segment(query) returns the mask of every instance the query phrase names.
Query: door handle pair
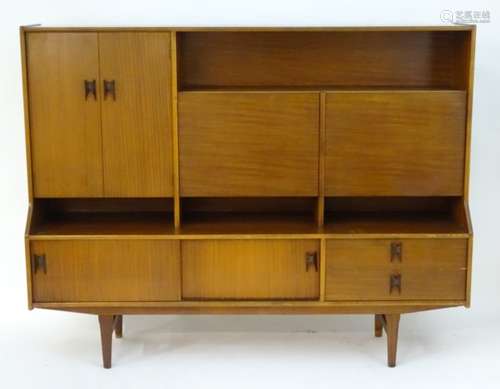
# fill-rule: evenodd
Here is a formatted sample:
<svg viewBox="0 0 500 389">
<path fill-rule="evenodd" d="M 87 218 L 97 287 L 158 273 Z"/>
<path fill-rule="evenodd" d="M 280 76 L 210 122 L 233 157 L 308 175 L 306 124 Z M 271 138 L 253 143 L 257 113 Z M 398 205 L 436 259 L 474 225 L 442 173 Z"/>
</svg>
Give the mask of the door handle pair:
<svg viewBox="0 0 500 389">
<path fill-rule="evenodd" d="M 114 102 L 116 99 L 116 80 L 103 80 L 103 85 L 104 97 L 105 101 L 110 95 Z M 96 80 L 84 80 L 85 100 L 88 100 L 89 96 L 93 96 L 94 100 L 97 100 L 97 95 Z"/>
</svg>

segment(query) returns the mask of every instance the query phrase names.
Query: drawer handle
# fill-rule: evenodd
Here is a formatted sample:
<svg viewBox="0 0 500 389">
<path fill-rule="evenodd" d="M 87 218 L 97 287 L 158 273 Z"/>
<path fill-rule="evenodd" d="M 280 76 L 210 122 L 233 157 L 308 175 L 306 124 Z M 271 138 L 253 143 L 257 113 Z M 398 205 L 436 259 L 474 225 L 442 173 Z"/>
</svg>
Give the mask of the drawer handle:
<svg viewBox="0 0 500 389">
<path fill-rule="evenodd" d="M 402 243 L 400 242 L 392 242 L 391 245 L 391 256 L 390 258 L 391 262 L 396 262 L 394 261 L 402 262 Z"/>
<path fill-rule="evenodd" d="M 307 252 L 306 255 L 306 272 L 308 272 L 310 267 L 314 267 L 314 268 L 317 273 L 319 269 L 318 262 L 318 257 L 317 252 Z"/>
<path fill-rule="evenodd" d="M 96 80 L 84 80 L 85 94 L 85 100 L 88 100 L 89 95 L 92 95 L 94 98 L 94 100 L 97 100 L 96 87 Z"/>
<path fill-rule="evenodd" d="M 115 102 L 116 98 L 115 81 L 116 80 L 110 80 L 112 81 L 107 80 L 103 80 L 104 96 L 105 101 L 110 94 Z"/>
<path fill-rule="evenodd" d="M 43 272 L 45 275 L 47 273 L 46 256 L 45 254 L 39 255 L 34 254 L 33 259 L 33 273 L 36 274 L 40 269 L 44 271 Z"/>
<path fill-rule="evenodd" d="M 402 277 L 400 274 L 394 274 L 390 275 L 390 284 L 389 293 L 392 294 L 393 290 L 395 290 L 397 289 L 399 295 L 401 295 Z"/>
</svg>

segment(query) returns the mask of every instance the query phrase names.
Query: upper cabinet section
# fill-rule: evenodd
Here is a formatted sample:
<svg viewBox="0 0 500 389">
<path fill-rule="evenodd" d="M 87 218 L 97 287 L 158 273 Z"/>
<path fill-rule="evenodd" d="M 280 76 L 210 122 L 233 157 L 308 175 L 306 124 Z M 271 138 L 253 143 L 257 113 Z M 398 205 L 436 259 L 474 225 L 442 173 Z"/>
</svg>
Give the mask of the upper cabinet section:
<svg viewBox="0 0 500 389">
<path fill-rule="evenodd" d="M 326 89 L 338 87 L 395 87 L 464 89 L 467 83 L 465 59 L 469 44 L 470 31 L 335 31 L 305 31 L 247 32 L 222 31 L 178 32 L 180 79 L 180 88 L 184 90 L 240 88 L 244 89 L 261 88 L 309 88 Z"/>
<path fill-rule="evenodd" d="M 34 195 L 38 197 L 97 197 L 103 194 L 103 174 L 99 100 L 100 90 L 97 84 L 99 80 L 98 33 L 31 33 L 27 35 L 27 60 L 32 168 Z"/>
<path fill-rule="evenodd" d="M 169 197 L 173 195 L 171 110 L 171 85 L 170 32 L 98 32 L 33 32 L 26 35 L 29 110 L 34 196 L 39 198 L 48 197 Z"/>
</svg>

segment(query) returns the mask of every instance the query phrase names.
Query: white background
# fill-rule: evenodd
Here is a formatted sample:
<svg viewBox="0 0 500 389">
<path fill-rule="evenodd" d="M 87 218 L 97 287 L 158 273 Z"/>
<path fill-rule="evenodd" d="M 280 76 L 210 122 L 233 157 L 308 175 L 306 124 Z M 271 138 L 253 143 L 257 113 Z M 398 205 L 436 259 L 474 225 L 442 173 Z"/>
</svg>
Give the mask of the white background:
<svg viewBox="0 0 500 389">
<path fill-rule="evenodd" d="M 61 387 L 131 387 L 206 388 L 307 387 L 389 387 L 395 385 L 407 387 L 500 387 L 500 218 L 500 5 L 494 1 L 311 1 L 260 1 L 185 0 L 171 1 L 15 1 L 3 2 L 0 12 L 0 299 L 0 388 Z M 110 371 L 102 369 L 97 321 L 94 316 L 27 309 L 23 233 L 28 202 L 27 189 L 18 26 L 35 23 L 76 26 L 97 25 L 246 26 L 441 25 L 440 12 L 446 10 L 490 11 L 491 23 L 478 26 L 474 98 L 470 203 L 475 234 L 472 309 L 460 308 L 407 315 L 402 318 L 398 368 L 385 368 L 385 339 L 373 339 L 372 318 L 367 316 L 170 316 L 125 318 L 125 338 L 114 342 L 114 367 Z"/>
</svg>

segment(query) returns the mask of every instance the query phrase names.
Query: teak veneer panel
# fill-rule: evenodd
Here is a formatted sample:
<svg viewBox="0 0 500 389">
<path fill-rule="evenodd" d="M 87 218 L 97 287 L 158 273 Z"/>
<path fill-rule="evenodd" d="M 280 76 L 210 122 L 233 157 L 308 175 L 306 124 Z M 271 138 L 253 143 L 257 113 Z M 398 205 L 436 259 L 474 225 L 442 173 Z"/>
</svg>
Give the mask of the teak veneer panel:
<svg viewBox="0 0 500 389">
<path fill-rule="evenodd" d="M 319 132 L 319 93 L 220 93 L 186 92 L 179 95 L 180 189 L 181 196 L 193 197 L 212 196 L 314 196 L 318 194 Z"/>
<path fill-rule="evenodd" d="M 345 300 L 354 301 L 375 300 L 379 301 L 392 300 L 465 300 L 467 265 L 467 239 L 445 239 L 441 240 L 425 239 L 410 239 L 394 240 L 376 239 L 358 240 L 327 240 L 326 247 L 326 300 Z M 402 244 L 402 261 L 395 260 L 391 261 L 391 245 L 394 241 Z M 401 274 L 401 293 L 394 289 L 391 294 L 390 289 L 390 275 Z"/>
<path fill-rule="evenodd" d="M 172 152 L 170 36 L 169 32 L 151 33 L 130 32 L 100 33 L 99 38 L 99 51 L 102 80 L 116 80 L 116 100 L 110 97 L 102 100 L 102 121 L 104 168 L 104 190 L 107 197 L 152 197 L 173 196 L 173 179 Z"/>
<path fill-rule="evenodd" d="M 91 96 L 85 100 L 84 80 L 99 80 L 98 45 L 98 35 L 94 33 L 55 33 L 32 33 L 26 35 L 30 129 L 31 153 L 34 193 L 35 197 L 97 197 L 103 195 L 102 151 L 100 122 L 99 87 L 95 99 Z"/>
<path fill-rule="evenodd" d="M 207 240 L 205 241 L 185 241 L 181 242 L 182 256 L 182 299 L 216 300 L 224 299 L 235 300 L 252 300 L 289 299 L 293 300 L 314 299 L 319 298 L 319 272 L 312 266 L 306 272 L 306 253 L 316 253 L 319 262 L 319 240 Z"/>
<path fill-rule="evenodd" d="M 122 302 L 145 301 L 176 301 L 180 299 L 180 250 L 178 241 L 124 240 L 71 240 L 67 241 L 31 241 L 31 255 L 46 255 L 46 273 L 39 269 L 33 276 L 33 302 L 103 302 L 107 301 Z"/>
<path fill-rule="evenodd" d="M 388 92 L 335 92 L 327 94 L 326 109 L 326 168 L 325 189 L 326 195 L 347 196 L 459 196 L 463 194 L 464 169 L 466 92 L 455 91 L 427 92 L 423 91 L 409 92 L 386 91 Z"/>
</svg>

